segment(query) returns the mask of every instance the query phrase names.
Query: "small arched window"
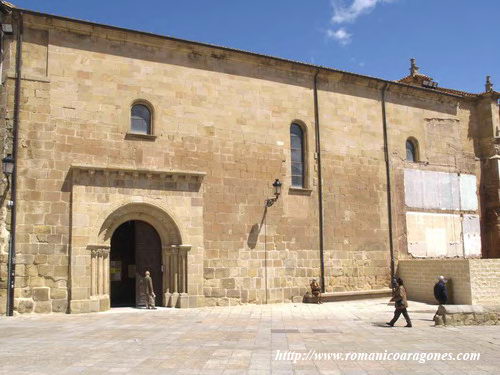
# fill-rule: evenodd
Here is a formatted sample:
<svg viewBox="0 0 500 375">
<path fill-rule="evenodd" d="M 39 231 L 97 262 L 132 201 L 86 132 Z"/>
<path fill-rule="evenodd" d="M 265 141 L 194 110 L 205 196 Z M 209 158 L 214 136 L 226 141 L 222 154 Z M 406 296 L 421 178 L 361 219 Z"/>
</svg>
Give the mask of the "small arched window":
<svg viewBox="0 0 500 375">
<path fill-rule="evenodd" d="M 409 138 L 406 142 L 406 160 L 412 162 L 417 162 L 418 160 L 418 148 L 416 140 Z"/>
<path fill-rule="evenodd" d="M 147 135 L 152 134 L 151 117 L 151 111 L 146 105 L 142 104 L 134 104 L 131 109 L 131 132 L 138 134 L 145 134 Z"/>
<path fill-rule="evenodd" d="M 297 187 L 304 188 L 305 176 L 304 153 L 304 132 L 301 126 L 293 122 L 290 128 L 291 148 L 291 163 L 292 187 Z"/>
</svg>

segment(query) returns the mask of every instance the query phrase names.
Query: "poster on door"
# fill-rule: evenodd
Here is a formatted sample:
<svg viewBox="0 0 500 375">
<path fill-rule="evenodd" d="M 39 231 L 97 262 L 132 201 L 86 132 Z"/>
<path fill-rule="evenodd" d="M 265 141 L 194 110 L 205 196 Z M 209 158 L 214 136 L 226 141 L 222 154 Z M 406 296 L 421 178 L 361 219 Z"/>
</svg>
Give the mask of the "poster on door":
<svg viewBox="0 0 500 375">
<path fill-rule="evenodd" d="M 121 281 L 121 261 L 110 261 L 110 280 L 113 281 Z"/>
</svg>

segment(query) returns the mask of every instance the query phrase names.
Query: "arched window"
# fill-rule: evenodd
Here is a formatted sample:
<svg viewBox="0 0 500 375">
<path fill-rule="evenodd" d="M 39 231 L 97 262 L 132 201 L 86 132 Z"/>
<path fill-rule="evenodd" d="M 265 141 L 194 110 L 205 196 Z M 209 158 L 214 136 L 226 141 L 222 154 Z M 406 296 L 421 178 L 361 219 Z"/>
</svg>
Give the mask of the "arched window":
<svg viewBox="0 0 500 375">
<path fill-rule="evenodd" d="M 418 160 L 418 148 L 417 141 L 413 139 L 409 138 L 406 142 L 406 160 L 412 162 L 417 162 Z"/>
<path fill-rule="evenodd" d="M 152 134 L 151 119 L 151 111 L 146 105 L 142 104 L 134 104 L 131 109 L 131 132 L 138 134 L 145 134 L 147 135 Z"/>
<path fill-rule="evenodd" d="M 304 188 L 305 176 L 304 153 L 304 132 L 301 126 L 295 123 L 292 123 L 290 128 L 291 148 L 291 163 L 292 187 L 297 187 Z"/>
</svg>

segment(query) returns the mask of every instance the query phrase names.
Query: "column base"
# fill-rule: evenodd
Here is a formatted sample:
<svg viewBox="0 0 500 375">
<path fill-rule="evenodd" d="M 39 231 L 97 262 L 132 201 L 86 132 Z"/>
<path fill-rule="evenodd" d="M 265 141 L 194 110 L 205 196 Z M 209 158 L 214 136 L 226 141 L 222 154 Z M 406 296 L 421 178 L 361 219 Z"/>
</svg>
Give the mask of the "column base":
<svg viewBox="0 0 500 375">
<path fill-rule="evenodd" d="M 166 291 L 163 295 L 163 301 L 162 306 L 167 307 L 168 307 L 168 305 L 170 298 L 172 294 L 173 293 L 167 292 Z"/>
<path fill-rule="evenodd" d="M 189 308 L 189 297 L 187 293 L 180 293 L 177 300 L 176 307 L 179 308 Z"/>
<path fill-rule="evenodd" d="M 98 296 L 92 296 L 88 299 L 82 300 L 70 300 L 70 307 L 69 312 L 73 314 L 81 313 L 98 312 L 106 311 L 110 309 L 110 299 L 109 295 L 102 295 Z"/>
<path fill-rule="evenodd" d="M 179 293 L 171 293 L 170 296 L 169 301 L 168 299 L 167 307 L 176 307 L 178 298 L 179 298 Z"/>
</svg>

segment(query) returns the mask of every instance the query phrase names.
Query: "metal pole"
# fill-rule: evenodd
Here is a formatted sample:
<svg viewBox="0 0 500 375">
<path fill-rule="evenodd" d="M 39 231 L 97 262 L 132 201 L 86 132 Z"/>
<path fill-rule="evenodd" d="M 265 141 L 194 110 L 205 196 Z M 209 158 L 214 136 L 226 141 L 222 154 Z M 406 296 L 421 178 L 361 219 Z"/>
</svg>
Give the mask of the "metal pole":
<svg viewBox="0 0 500 375">
<path fill-rule="evenodd" d="M 389 85 L 386 83 L 383 88 L 381 93 L 382 97 L 382 115 L 383 129 L 384 151 L 386 170 L 387 196 L 388 223 L 389 237 L 390 256 L 391 260 L 390 263 L 391 277 L 391 281 L 395 276 L 395 260 L 394 255 L 393 232 L 392 205 L 391 179 L 390 162 L 388 140 L 388 134 L 386 114 L 386 91 Z"/>
<path fill-rule="evenodd" d="M 16 80 L 14 98 L 14 110 L 13 133 L 13 153 L 14 165 L 11 184 L 11 198 L 12 202 L 11 209 L 11 226 L 9 246 L 8 271 L 8 280 L 7 301 L 8 299 L 7 312 L 7 316 L 13 316 L 14 304 L 14 299 L 16 252 L 16 221 L 17 215 L 16 202 L 17 184 L 18 142 L 19 122 L 21 82 L 22 48 L 22 41 L 23 25 L 22 14 L 20 11 L 17 15 L 18 24 L 17 25 L 16 66 Z"/>
<path fill-rule="evenodd" d="M 314 77 L 314 111 L 315 119 L 316 151 L 318 167 L 317 175 L 318 177 L 318 195 L 319 217 L 319 241 L 320 263 L 320 281 L 322 294 L 325 292 L 325 282 L 324 259 L 324 219 L 323 202 L 322 179 L 321 154 L 320 129 L 317 84 L 317 78 L 320 72 L 318 69 Z"/>
<path fill-rule="evenodd" d="M 9 233 L 8 251 L 7 278 L 7 288 L 6 311 L 6 316 L 12 316 L 14 310 L 11 310 L 11 306 L 13 306 L 13 301 L 10 301 L 12 297 L 10 291 L 14 289 L 14 274 L 12 271 L 12 266 L 13 262 L 10 260 L 13 258 L 13 254 L 12 249 L 13 249 L 12 242 L 13 235 Z"/>
</svg>

